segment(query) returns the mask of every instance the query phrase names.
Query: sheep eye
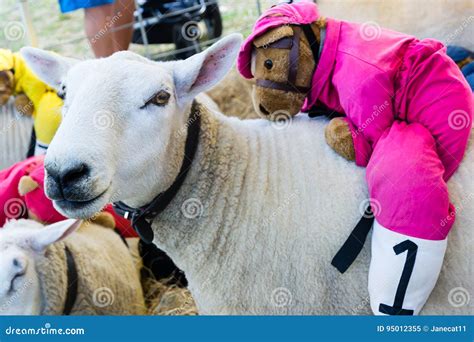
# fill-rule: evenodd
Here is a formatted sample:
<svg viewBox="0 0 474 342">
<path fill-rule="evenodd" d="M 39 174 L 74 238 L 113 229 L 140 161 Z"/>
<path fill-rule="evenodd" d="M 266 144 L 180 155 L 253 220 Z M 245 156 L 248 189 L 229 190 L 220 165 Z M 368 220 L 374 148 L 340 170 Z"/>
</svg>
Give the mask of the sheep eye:
<svg viewBox="0 0 474 342">
<path fill-rule="evenodd" d="M 155 104 L 160 105 L 164 105 L 168 103 L 170 96 L 171 95 L 167 92 L 163 90 L 162 90 L 158 92 L 155 97 Z"/>
<path fill-rule="evenodd" d="M 271 59 L 268 59 L 264 61 L 264 65 L 266 69 L 267 68 L 268 70 L 272 69 L 273 65 L 273 63 Z"/>
<path fill-rule="evenodd" d="M 150 104 L 158 106 L 163 106 L 167 104 L 170 98 L 170 94 L 167 91 L 161 90 L 148 100 L 142 108 L 144 108 Z"/>
</svg>

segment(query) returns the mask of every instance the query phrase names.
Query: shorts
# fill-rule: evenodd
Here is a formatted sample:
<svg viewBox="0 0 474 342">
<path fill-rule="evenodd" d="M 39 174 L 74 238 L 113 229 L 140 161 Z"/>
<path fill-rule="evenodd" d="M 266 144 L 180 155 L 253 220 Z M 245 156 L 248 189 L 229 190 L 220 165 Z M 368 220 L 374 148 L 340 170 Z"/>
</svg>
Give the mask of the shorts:
<svg viewBox="0 0 474 342">
<path fill-rule="evenodd" d="M 71 12 L 72 11 L 83 8 L 90 8 L 108 4 L 111 4 L 115 2 L 115 0 L 59 0 L 59 3 L 62 14 L 63 13 Z"/>
</svg>

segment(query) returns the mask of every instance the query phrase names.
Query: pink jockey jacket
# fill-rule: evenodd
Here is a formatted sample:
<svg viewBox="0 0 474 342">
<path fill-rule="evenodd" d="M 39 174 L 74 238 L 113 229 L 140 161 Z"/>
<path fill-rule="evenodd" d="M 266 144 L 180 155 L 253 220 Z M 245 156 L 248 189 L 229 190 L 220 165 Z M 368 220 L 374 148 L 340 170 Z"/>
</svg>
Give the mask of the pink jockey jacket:
<svg viewBox="0 0 474 342">
<path fill-rule="evenodd" d="M 450 203 L 445 183 L 459 166 L 465 152 L 472 125 L 473 97 L 469 87 L 456 64 L 446 54 L 446 48 L 439 42 L 431 39 L 419 40 L 412 36 L 381 28 L 375 23 L 358 24 L 327 18 L 327 25 L 319 62 L 312 79 L 312 88 L 305 101 L 302 111 L 308 111 L 311 107 L 321 105 L 345 115 L 351 129 L 356 153 L 356 163 L 360 166 L 367 166 L 367 179 L 371 198 L 375 198 L 383 209 L 376 217 L 384 227 L 417 237 L 436 240 L 446 238 L 454 220 L 454 207 Z M 299 2 L 291 4 L 281 4 L 266 11 L 258 20 L 251 34 L 242 45 L 237 64 L 239 72 L 246 78 L 253 78 L 250 67 L 253 39 L 271 28 L 287 24 L 307 24 L 316 21 L 320 16 L 316 4 L 309 2 Z M 412 207 L 423 201 L 435 207 L 427 210 L 417 210 L 420 214 L 414 214 Z M 402 178 L 404 184 L 421 184 L 422 180 L 430 179 L 425 186 L 393 186 L 389 189 L 387 183 L 396 184 Z M 398 170 L 404 161 L 412 170 L 405 176 Z M 392 149 L 415 146 L 406 150 L 401 157 L 396 157 Z M 433 156 L 420 166 L 420 155 Z M 433 186 L 443 190 L 433 196 L 430 190 Z M 374 151 L 381 138 L 385 139 L 380 145 L 374 157 Z M 401 124 L 416 124 L 421 127 L 405 127 Z M 400 194 L 400 188 L 407 188 L 406 193 Z M 394 201 L 393 197 L 398 197 L 401 201 Z M 379 174 L 375 175 L 375 168 Z"/>
</svg>

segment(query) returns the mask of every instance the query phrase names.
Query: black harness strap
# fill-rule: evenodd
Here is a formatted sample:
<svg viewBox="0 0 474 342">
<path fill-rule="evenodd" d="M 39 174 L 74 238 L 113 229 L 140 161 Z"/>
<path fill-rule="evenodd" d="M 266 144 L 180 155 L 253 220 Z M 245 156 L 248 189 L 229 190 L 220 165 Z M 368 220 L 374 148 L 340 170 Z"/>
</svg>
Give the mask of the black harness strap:
<svg viewBox="0 0 474 342">
<path fill-rule="evenodd" d="M 276 41 L 268 45 L 268 48 L 283 49 L 289 49 L 289 58 L 288 77 L 286 82 L 278 82 L 265 79 L 257 79 L 256 84 L 257 86 L 279 90 L 287 92 L 295 92 L 304 94 L 308 94 L 311 90 L 311 87 L 302 87 L 296 85 L 297 74 L 299 59 L 300 41 L 301 29 L 302 29 L 310 47 L 315 62 L 315 66 L 313 72 L 315 71 L 319 62 L 319 48 L 320 44 L 309 23 L 301 26 L 292 26 L 294 34 L 293 37 L 286 37 Z"/>
<path fill-rule="evenodd" d="M 285 82 L 275 82 L 270 80 L 264 79 L 257 79 L 256 81 L 256 85 L 262 87 L 285 91 L 289 92 L 293 92 L 306 93 L 311 90 L 309 89 L 311 88 L 297 86 L 289 82 L 283 83 Z"/>
<path fill-rule="evenodd" d="M 67 282 L 66 297 L 63 311 L 63 315 L 70 315 L 71 312 L 76 300 L 78 292 L 78 277 L 77 268 L 72 253 L 66 245 L 65 249 L 67 272 Z"/>
<path fill-rule="evenodd" d="M 346 271 L 355 260 L 363 248 L 364 244 L 369 232 L 373 225 L 374 221 L 374 217 L 370 204 L 365 210 L 364 214 L 351 233 L 345 242 L 336 254 L 330 263 L 335 267 L 342 273 Z"/>
<path fill-rule="evenodd" d="M 165 191 L 159 194 L 147 205 L 137 208 L 132 208 L 122 202 L 114 203 L 114 207 L 117 213 L 130 220 L 133 227 L 144 242 L 148 243 L 152 243 L 154 235 L 149 220 L 153 219 L 163 211 L 170 203 L 176 195 L 183 183 L 191 166 L 195 156 L 199 140 L 201 114 L 198 107 L 198 104 L 195 100 L 192 105 L 191 112 L 188 122 L 187 136 L 185 144 L 184 158 L 178 175 L 172 185 Z"/>
<path fill-rule="evenodd" d="M 315 63 L 315 71 L 319 61 L 319 57 L 320 41 L 319 41 L 314 33 L 310 24 L 304 24 L 306 25 L 301 25 L 301 27 L 306 38 L 308 40 L 309 46 L 312 52 Z"/>
<path fill-rule="evenodd" d="M 283 38 L 278 40 L 272 43 L 268 44 L 267 48 L 282 49 L 291 49 L 293 45 L 293 38 L 291 37 L 285 37 Z"/>
<path fill-rule="evenodd" d="M 301 32 L 299 27 L 293 27 L 293 34 L 294 32 L 293 40 L 293 44 L 290 50 L 289 55 L 288 79 L 288 83 L 292 85 L 296 86 L 297 74 L 299 61 L 300 39 L 300 34 Z"/>
</svg>

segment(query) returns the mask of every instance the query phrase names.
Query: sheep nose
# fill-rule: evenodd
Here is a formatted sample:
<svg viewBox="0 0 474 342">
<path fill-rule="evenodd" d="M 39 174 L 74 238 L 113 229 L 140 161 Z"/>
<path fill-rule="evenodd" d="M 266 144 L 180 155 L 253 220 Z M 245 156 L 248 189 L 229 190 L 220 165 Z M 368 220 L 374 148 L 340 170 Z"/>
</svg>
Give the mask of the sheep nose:
<svg viewBox="0 0 474 342">
<path fill-rule="evenodd" d="M 69 200 L 75 200 L 74 195 L 75 186 L 86 179 L 90 172 L 90 169 L 88 165 L 84 163 L 76 163 L 64 168 L 57 168 L 56 166 L 45 164 L 45 169 L 46 169 L 48 178 L 47 195 L 54 200 L 68 199 Z"/>
<path fill-rule="evenodd" d="M 60 182 L 64 188 L 71 184 L 81 180 L 82 179 L 87 175 L 89 171 L 89 167 L 85 164 L 84 163 L 80 163 L 64 170 L 63 171 L 60 176 Z"/>
</svg>

